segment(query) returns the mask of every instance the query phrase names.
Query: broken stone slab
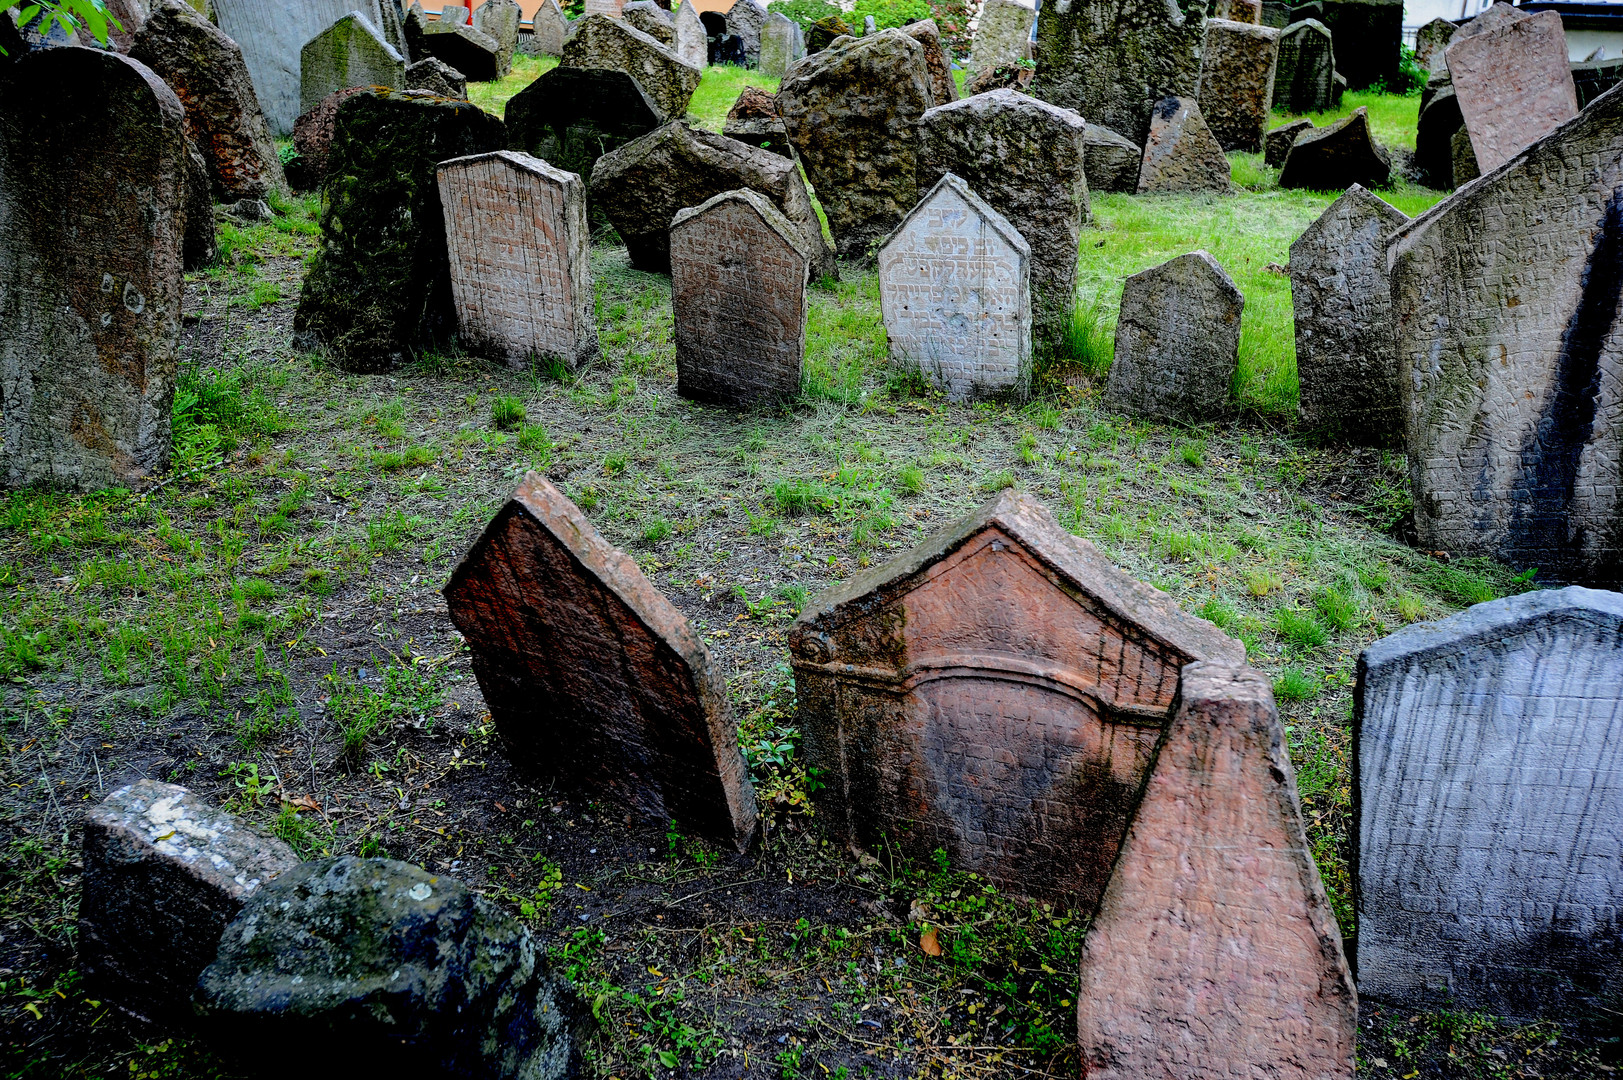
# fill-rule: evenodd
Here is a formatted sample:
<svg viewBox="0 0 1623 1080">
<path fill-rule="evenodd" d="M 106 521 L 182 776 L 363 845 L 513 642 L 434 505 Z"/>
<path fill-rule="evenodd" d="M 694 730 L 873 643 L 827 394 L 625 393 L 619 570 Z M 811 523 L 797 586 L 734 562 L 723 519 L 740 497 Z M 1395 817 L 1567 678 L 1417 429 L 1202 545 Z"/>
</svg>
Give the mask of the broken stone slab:
<svg viewBox="0 0 1623 1080">
<path fill-rule="evenodd" d="M 1450 75 L 1478 165 L 1482 172 L 1491 172 L 1532 143 L 1545 136 L 1578 113 L 1577 95 L 1567 57 L 1567 48 L 1561 17 L 1556 11 L 1545 11 L 1519 18 L 1501 27 L 1472 34 L 1462 32 L 1445 52 Z"/>
<path fill-rule="evenodd" d="M 1360 995 L 1402 1008 L 1461 1008 L 1522 1020 L 1562 1017 L 1563 1022 L 1593 1023 L 1623 991 L 1623 936 L 1615 914 L 1623 900 L 1623 865 L 1618 848 L 1623 802 L 1623 595 L 1573 587 L 1529 592 L 1475 606 L 1442 621 L 1415 624 L 1369 646 L 1359 658 L 1353 718 L 1355 889 L 1358 917 L 1357 971 Z"/>
<path fill-rule="evenodd" d="M 973 41 L 973 56 L 970 66 L 975 71 L 1019 62 L 1031 59 L 1030 33 L 1036 20 L 1036 6 L 1016 0 L 985 0 L 981 8 Z"/>
<path fill-rule="evenodd" d="M 1291 147 L 1299 135 L 1315 129 L 1311 120 L 1301 118 L 1270 130 L 1264 137 L 1264 152 L 1265 164 L 1273 169 L 1282 167 Z"/>
<path fill-rule="evenodd" d="M 756 0 L 736 0 L 725 14 L 727 34 L 740 38 L 744 54 L 744 66 L 752 68 L 758 66 L 761 46 L 761 35 L 767 21 L 768 13 L 766 6 Z"/>
<path fill-rule="evenodd" d="M 1084 132 L 1086 181 L 1090 192 L 1136 192 L 1143 154 L 1142 148 L 1117 133 L 1099 125 L 1088 123 Z"/>
<path fill-rule="evenodd" d="M 799 26 L 779 12 L 771 12 L 762 30 L 758 70 L 764 75 L 780 79 L 797 59 L 796 48 L 799 41 Z"/>
<path fill-rule="evenodd" d="M 673 15 L 653 0 L 631 0 L 622 7 L 621 18 L 629 25 L 656 39 L 660 44 L 674 52 L 676 40 Z"/>
<path fill-rule="evenodd" d="M 952 74 L 952 64 L 942 44 L 939 27 L 933 18 L 927 18 L 910 24 L 902 28 L 902 32 L 920 43 L 924 50 L 924 56 L 931 89 L 932 105 L 938 106 L 956 101 L 958 96 Z"/>
<path fill-rule="evenodd" d="M 1233 191 L 1230 166 L 1221 146 L 1207 125 L 1196 102 L 1191 98 L 1167 97 L 1157 104 L 1151 123 L 1149 138 L 1145 145 L 1137 186 L 1138 193 L 1205 191 L 1227 194 Z"/>
<path fill-rule="evenodd" d="M 759 87 L 745 86 L 725 119 L 722 133 L 727 137 L 761 148 L 788 158 L 793 157 L 784 125 L 776 110 L 775 97 Z"/>
<path fill-rule="evenodd" d="M 351 12 L 328 27 L 305 44 L 301 53 L 301 114 L 313 108 L 331 93 L 348 88 L 379 86 L 397 90 L 405 89 L 405 61 L 402 55 L 384 40 L 378 29 L 359 12 Z"/>
<path fill-rule="evenodd" d="M 532 19 L 532 30 L 535 41 L 535 51 L 543 55 L 560 56 L 570 28 L 569 21 L 555 0 L 543 0 Z"/>
<path fill-rule="evenodd" d="M 1332 124 L 1304 132 L 1294 140 L 1281 169 L 1279 187 L 1329 191 L 1342 190 L 1356 183 L 1369 188 L 1386 186 L 1390 178 L 1391 164 L 1386 152 L 1371 136 L 1366 107 L 1360 106 L 1353 114 Z"/>
<path fill-rule="evenodd" d="M 404 1076 L 483 1077 L 498 1080 L 560 1080 L 577 1075 L 590 1015 L 567 980 L 553 972 L 545 952 L 523 926 L 458 880 L 398 861 L 343 856 L 303 863 L 255 892 L 220 940 L 219 955 L 197 982 L 201 1027 L 222 1053 L 242 1063 L 259 1060 L 267 1047 L 293 1046 L 331 1062 L 365 1061 L 367 1068 Z"/>
<path fill-rule="evenodd" d="M 1244 298 L 1233 281 L 1211 255 L 1202 250 L 1187 254 L 1129 277 L 1125 282 L 1104 402 L 1109 408 L 1152 419 L 1198 424 L 1221 418 L 1229 413 L 1229 398 L 1238 360 L 1238 347 Z"/>
<path fill-rule="evenodd" d="M 299 117 L 294 129 L 293 143 L 298 155 L 290 169 L 296 167 L 297 187 L 303 190 L 319 189 L 325 179 L 338 107 L 344 99 L 363 90 L 359 87 L 334 92 L 315 107 Z"/>
<path fill-rule="evenodd" d="M 496 63 L 499 77 L 510 74 L 513 54 L 516 50 L 522 14 L 521 6 L 513 0 L 483 0 L 479 7 L 473 11 L 471 26 L 497 42 Z"/>
<path fill-rule="evenodd" d="M 945 849 L 952 865 L 981 874 L 1002 889 L 1091 910 L 1103 890 L 1157 744 L 1177 699 L 1180 670 L 1193 659 L 1243 660 L 1243 646 L 1180 610 L 1168 596 L 1122 573 L 1090 544 L 1065 530 L 1041 504 L 1010 489 L 898 557 L 816 597 L 792 626 L 789 637 L 807 762 L 826 782 L 814 797 L 823 824 L 838 841 L 877 851 L 888 843 L 917 859 Z"/>
<path fill-rule="evenodd" d="M 1458 29 L 1455 24 L 1440 16 L 1421 26 L 1416 32 L 1415 61 L 1418 66 L 1429 71 L 1447 71 L 1444 52 Z"/>
<path fill-rule="evenodd" d="M 1309 19 L 1287 25 L 1280 33 L 1272 107 L 1282 111 L 1302 113 L 1322 112 L 1334 107 L 1340 96 L 1336 81 L 1335 53 L 1331 33 L 1320 21 Z"/>
<path fill-rule="evenodd" d="M 89 986 L 146 1022 L 165 1023 L 188 1018 L 198 976 L 214 960 L 222 933 L 257 889 L 300 863 L 290 846 L 211 806 L 184 787 L 144 779 L 117 789 L 86 815 L 83 838 L 84 877 L 79 907 L 79 959 Z"/>
<path fill-rule="evenodd" d="M 1206 21 L 1201 71 L 1196 93 L 1202 116 L 1224 150 L 1260 151 L 1273 97 L 1281 31 L 1251 23 L 1212 19 Z"/>
<path fill-rule="evenodd" d="M 462 4 L 442 6 L 437 22 L 450 26 L 463 25 L 471 25 L 469 8 Z"/>
<path fill-rule="evenodd" d="M 500 77 L 500 43 L 494 38 L 478 30 L 468 23 L 456 23 L 443 20 L 425 21 L 413 14 L 408 16 L 405 26 L 410 53 L 420 59 L 428 55 L 439 59 L 463 74 L 468 81 L 479 82 L 492 81 Z"/>
<path fill-rule="evenodd" d="M 1216 1076 L 1266 1075 L 1353 1080 L 1359 998 L 1344 955 L 1341 936 L 1306 836 L 1293 770 L 1269 681 L 1262 673 L 1237 663 L 1197 662 L 1183 667 L 1177 712 L 1168 726 L 1101 903 L 1083 942 L 1077 1012 L 1079 1053 L 1087 1077 L 1111 1080 L 1152 1076 L 1184 1080 Z"/>
<path fill-rule="evenodd" d="M 621 71 L 560 66 L 548 70 L 508 101 L 505 112 L 509 149 L 521 150 L 588 180 L 600 156 L 652 132 L 662 125 L 661 111 L 635 78 Z M 589 201 L 595 196 L 588 188 Z"/>
<path fill-rule="evenodd" d="M 708 36 L 692 0 L 681 0 L 674 13 L 673 24 L 675 39 L 674 50 L 679 58 L 702 70 L 708 64 Z"/>
<path fill-rule="evenodd" d="M 1337 70 L 1345 79 L 1348 90 L 1365 90 L 1379 83 L 1393 87 L 1399 82 L 1404 10 L 1403 0 L 1323 0 L 1323 15 L 1314 17 L 1325 24 L 1333 36 Z"/>
<path fill-rule="evenodd" d="M 467 101 L 466 80 L 460 73 L 443 62 L 431 56 L 407 66 L 404 78 L 406 89 L 426 90 L 439 96 Z"/>
<path fill-rule="evenodd" d="M 545 478 L 531 472 L 457 567 L 444 591 L 452 619 L 470 647 L 475 675 L 505 747 L 515 761 L 543 778 L 618 804 L 656 821 L 676 821 L 687 830 L 744 848 L 756 831 L 756 804 L 722 677 L 685 617 L 647 580 L 632 559 L 608 543 L 576 507 Z"/>
<path fill-rule="evenodd" d="M 304 44 L 353 10 L 359 10 L 376 26 L 382 21 L 374 0 L 280 0 L 270 3 L 259 0 L 210 0 L 217 27 L 240 47 L 262 112 L 273 137 L 290 135 L 298 117 L 305 111 L 301 104 L 301 55 Z"/>
<path fill-rule="evenodd" d="M 703 70 L 681 59 L 653 38 L 616 19 L 598 15 L 581 19 L 563 48 L 562 61 L 563 66 L 623 71 L 635 77 L 648 97 L 660 108 L 662 121 L 678 119 L 686 114 L 688 104 L 702 77 Z"/>
</svg>

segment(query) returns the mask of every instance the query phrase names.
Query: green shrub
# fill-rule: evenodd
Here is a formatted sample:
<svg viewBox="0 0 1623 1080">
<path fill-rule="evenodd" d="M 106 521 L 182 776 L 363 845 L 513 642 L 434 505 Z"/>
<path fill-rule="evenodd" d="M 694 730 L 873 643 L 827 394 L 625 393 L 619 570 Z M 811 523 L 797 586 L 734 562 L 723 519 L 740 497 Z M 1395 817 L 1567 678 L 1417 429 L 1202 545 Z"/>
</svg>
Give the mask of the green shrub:
<svg viewBox="0 0 1623 1080">
<path fill-rule="evenodd" d="M 773 0 L 767 5 L 769 11 L 781 14 L 795 22 L 804 30 L 809 30 L 817 21 L 831 16 L 845 18 L 844 12 L 838 5 L 825 0 Z"/>
<path fill-rule="evenodd" d="M 864 26 L 866 17 L 873 15 L 877 29 L 898 28 L 933 16 L 932 8 L 926 0 L 858 0 L 847 21 L 860 30 Z"/>
<path fill-rule="evenodd" d="M 1324 627 L 1310 614 L 1292 609 L 1281 609 L 1276 616 L 1276 626 L 1281 636 L 1290 644 L 1300 651 L 1308 651 L 1322 647 L 1328 640 L 1328 634 Z"/>
<path fill-rule="evenodd" d="M 1306 700 L 1316 695 L 1319 690 L 1318 682 L 1299 668 L 1292 667 L 1286 669 L 1274 683 L 1274 693 L 1277 700 L 1283 702 L 1293 702 Z"/>
<path fill-rule="evenodd" d="M 508 429 L 523 423 L 527 417 L 525 405 L 517 396 L 503 395 L 491 400 L 491 415 L 493 423 L 499 428 Z"/>
</svg>

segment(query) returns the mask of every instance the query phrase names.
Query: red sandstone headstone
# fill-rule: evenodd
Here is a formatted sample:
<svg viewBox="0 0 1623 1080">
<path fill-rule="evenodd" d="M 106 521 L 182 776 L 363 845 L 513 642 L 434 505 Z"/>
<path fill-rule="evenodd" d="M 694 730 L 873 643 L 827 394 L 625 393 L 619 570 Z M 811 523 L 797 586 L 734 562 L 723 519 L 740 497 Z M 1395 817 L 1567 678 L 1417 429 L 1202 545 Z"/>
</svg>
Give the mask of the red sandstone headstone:
<svg viewBox="0 0 1623 1080">
<path fill-rule="evenodd" d="M 1444 53 L 1459 105 L 1481 174 L 1489 173 L 1578 114 L 1579 108 L 1560 14 L 1547 10 L 1474 33 L 1460 33 Z"/>
<path fill-rule="evenodd" d="M 489 525 L 443 589 L 453 621 L 469 643 L 476 677 L 507 750 L 520 764 L 574 789 L 616 800 L 654 820 L 676 820 L 683 828 L 745 846 L 756 829 L 756 806 L 722 679 L 687 620 L 644 576 L 631 558 L 608 543 L 575 506 L 546 479 L 532 472 Z"/>
<path fill-rule="evenodd" d="M 1078 1001 L 1078 1044 L 1086 1080 L 1171 1080 L 1265 1076 L 1277 1080 L 1330 1080 L 1354 1076 L 1357 999 L 1335 920 L 1307 844 L 1294 779 L 1270 686 L 1262 674 L 1237 663 L 1206 662 L 1184 668 L 1179 707 L 1162 741 L 1147 785 L 1083 948 Z"/>
</svg>

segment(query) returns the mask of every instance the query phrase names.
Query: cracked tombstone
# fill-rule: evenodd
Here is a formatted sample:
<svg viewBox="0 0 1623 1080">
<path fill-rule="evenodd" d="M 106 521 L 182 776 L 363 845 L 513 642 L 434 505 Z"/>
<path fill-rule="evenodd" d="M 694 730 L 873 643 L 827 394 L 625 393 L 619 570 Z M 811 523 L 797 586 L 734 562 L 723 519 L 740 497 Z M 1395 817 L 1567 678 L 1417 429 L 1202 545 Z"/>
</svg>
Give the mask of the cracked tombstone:
<svg viewBox="0 0 1623 1080">
<path fill-rule="evenodd" d="M 1190 191 L 1210 191 L 1223 194 L 1232 193 L 1231 167 L 1222 147 L 1207 125 L 1194 99 L 1169 97 L 1157 104 L 1144 150 L 1137 185 L 1138 194 Z"/>
<path fill-rule="evenodd" d="M 469 645 L 476 677 L 507 752 L 522 767 L 549 781 L 622 805 L 655 822 L 677 821 L 682 828 L 744 848 L 756 830 L 756 803 L 721 675 L 687 620 L 624 553 L 610 545 L 570 501 L 543 477 L 531 472 L 457 567 L 444 591 L 453 621 Z"/>
<path fill-rule="evenodd" d="M 1463 32 L 1445 51 L 1452 83 L 1480 172 L 1490 173 L 1530 144 L 1550 133 L 1579 112 L 1560 13 L 1547 11 L 1514 20 L 1498 28 L 1471 34 Z"/>
<path fill-rule="evenodd" d="M 758 87 L 745 86 L 724 120 L 723 135 L 765 149 L 787 158 L 793 157 L 783 122 L 776 109 L 775 96 Z"/>
<path fill-rule="evenodd" d="M 1384 187 L 1390 178 L 1390 158 L 1372 136 L 1365 106 L 1360 106 L 1350 116 L 1324 127 L 1305 130 L 1293 140 L 1281 168 L 1278 183 L 1281 188 L 1304 188 L 1314 190 L 1342 190 L 1356 183 L 1368 188 Z"/>
<path fill-rule="evenodd" d="M 306 43 L 353 10 L 359 10 L 375 27 L 382 22 L 374 0 L 292 0 L 271 4 L 260 0 L 211 0 L 216 25 L 240 47 L 264 117 L 272 135 L 280 138 L 291 134 L 301 112 L 302 50 Z"/>
<path fill-rule="evenodd" d="M 1126 279 L 1115 338 L 1114 357 L 1103 399 L 1108 408 L 1163 421 L 1202 423 L 1228 415 L 1230 391 L 1237 366 L 1240 328 L 1244 299 L 1234 282 L 1210 254 L 1202 250 L 1186 254 Z"/>
<path fill-rule="evenodd" d="M 562 66 L 623 71 L 635 78 L 648 96 L 660 109 L 662 121 L 678 119 L 685 115 L 690 100 L 703 74 L 701 69 L 681 59 L 655 39 L 618 20 L 602 15 L 591 15 L 581 20 L 565 44 L 562 56 Z"/>
<path fill-rule="evenodd" d="M 1303 133 L 1314 129 L 1313 123 L 1305 117 L 1269 130 L 1264 138 L 1264 158 L 1266 166 L 1277 169 L 1282 166 L 1297 137 Z"/>
<path fill-rule="evenodd" d="M 588 180 L 600 156 L 654 131 L 663 123 L 661 112 L 634 77 L 621 71 L 558 66 L 548 70 L 508 101 L 505 112 L 509 149 L 523 151 Z"/>
<path fill-rule="evenodd" d="M 331 93 L 353 87 L 381 86 L 396 90 L 404 90 L 406 63 L 401 54 L 386 42 L 373 25 L 360 12 L 350 12 L 305 44 L 301 53 L 301 115 L 312 109 Z"/>
<path fill-rule="evenodd" d="M 1210 18 L 1206 23 L 1201 70 L 1196 95 L 1203 118 L 1224 150 L 1259 151 L 1272 104 L 1281 32 L 1276 28 Z"/>
</svg>

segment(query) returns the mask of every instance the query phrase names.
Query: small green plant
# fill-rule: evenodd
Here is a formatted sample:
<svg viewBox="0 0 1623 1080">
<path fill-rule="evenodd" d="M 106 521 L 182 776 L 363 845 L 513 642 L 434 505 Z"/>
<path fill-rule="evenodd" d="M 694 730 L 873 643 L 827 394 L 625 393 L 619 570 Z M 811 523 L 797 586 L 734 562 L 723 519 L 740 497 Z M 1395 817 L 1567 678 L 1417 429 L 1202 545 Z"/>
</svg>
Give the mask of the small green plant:
<svg viewBox="0 0 1623 1080">
<path fill-rule="evenodd" d="M 779 512 L 788 516 L 797 516 L 823 510 L 830 501 L 825 487 L 818 482 L 797 478 L 776 480 L 772 489 L 773 502 Z"/>
<path fill-rule="evenodd" d="M 1226 629 L 1235 623 L 1237 614 L 1232 606 L 1220 598 L 1213 596 L 1205 602 L 1198 611 L 1199 615 L 1221 629 Z"/>
<path fill-rule="evenodd" d="M 1347 632 L 1357 623 L 1360 614 L 1357 604 L 1335 588 L 1325 588 L 1318 593 L 1314 600 L 1315 608 L 1319 618 L 1326 626 L 1338 632 Z"/>
<path fill-rule="evenodd" d="M 982 491 L 989 493 L 995 493 L 1008 488 L 1016 487 L 1018 482 L 1012 471 L 1005 469 L 988 474 L 981 482 L 980 487 Z"/>
<path fill-rule="evenodd" d="M 1041 461 L 1037 451 L 1037 440 L 1035 432 L 1027 430 L 1023 433 L 1018 444 L 1018 457 L 1022 464 L 1029 466 L 1035 466 Z"/>
<path fill-rule="evenodd" d="M 1085 373 L 1095 379 L 1103 378 L 1108 372 L 1113 360 L 1115 329 L 1108 321 L 1101 298 L 1097 296 L 1085 305 L 1079 300 L 1073 307 L 1070 319 L 1065 326 L 1063 339 L 1055 356 L 1056 361 L 1078 364 Z"/>
<path fill-rule="evenodd" d="M 1204 455 L 1206 447 L 1205 440 L 1201 439 L 1183 441 L 1179 447 L 1179 455 L 1185 464 L 1198 469 L 1204 467 Z"/>
<path fill-rule="evenodd" d="M 1284 640 L 1300 652 L 1307 652 L 1324 646 L 1328 640 L 1328 632 L 1311 614 L 1291 608 L 1281 608 L 1276 615 L 1276 629 Z"/>
<path fill-rule="evenodd" d="M 605 471 L 612 476 L 618 476 L 625 471 L 629 463 L 628 457 L 622 453 L 615 453 L 606 456 L 603 463 Z"/>
<path fill-rule="evenodd" d="M 522 424 L 527 418 L 526 406 L 518 397 L 511 395 L 503 395 L 492 399 L 490 408 L 492 421 L 498 429 L 506 430 Z"/>
<path fill-rule="evenodd" d="M 1254 571 L 1246 573 L 1245 580 L 1247 590 L 1253 597 L 1262 598 L 1279 591 L 1283 588 L 1283 583 L 1278 575 L 1268 571 Z"/>
<path fill-rule="evenodd" d="M 671 523 L 663 517 L 657 517 L 644 528 L 641 539 L 646 543 L 651 545 L 665 540 L 671 535 L 672 529 Z"/>
<path fill-rule="evenodd" d="M 1292 667 L 1286 669 L 1274 683 L 1275 698 L 1283 702 L 1292 702 L 1308 700 L 1319 692 L 1320 684 L 1300 668 Z"/>
<path fill-rule="evenodd" d="M 918 495 L 923 491 L 925 479 L 923 471 L 916 465 L 909 464 L 901 468 L 897 474 L 897 485 L 900 491 L 908 495 Z"/>
</svg>

